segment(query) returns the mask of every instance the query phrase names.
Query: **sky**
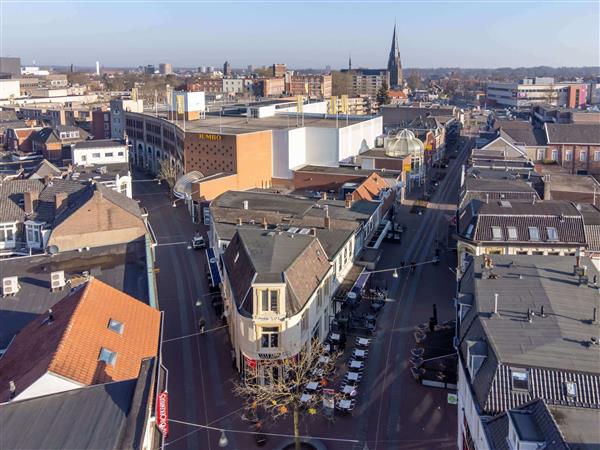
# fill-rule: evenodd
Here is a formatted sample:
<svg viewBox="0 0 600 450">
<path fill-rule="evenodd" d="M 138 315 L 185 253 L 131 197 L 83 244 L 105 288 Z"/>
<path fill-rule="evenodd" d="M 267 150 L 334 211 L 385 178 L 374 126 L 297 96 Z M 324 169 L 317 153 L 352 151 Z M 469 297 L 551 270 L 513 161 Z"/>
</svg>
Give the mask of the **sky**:
<svg viewBox="0 0 600 450">
<path fill-rule="evenodd" d="M 0 55 L 5 56 L 21 56 L 22 64 L 94 66 L 97 60 L 105 67 L 132 67 L 169 61 L 175 67 L 221 66 L 226 59 L 236 68 L 243 68 L 250 64 L 261 66 L 283 61 L 291 68 L 322 68 L 328 65 L 335 69 L 345 67 L 351 52 L 353 67 L 386 67 L 393 27 L 396 20 L 403 67 L 454 67 L 591 66 L 600 66 L 600 0 L 582 0 L 553 2 L 549 0 L 446 0 L 395 1 L 315 0 L 218 1 L 186 0 L 164 1 L 148 0 L 60 1 L 0 0 Z"/>
</svg>

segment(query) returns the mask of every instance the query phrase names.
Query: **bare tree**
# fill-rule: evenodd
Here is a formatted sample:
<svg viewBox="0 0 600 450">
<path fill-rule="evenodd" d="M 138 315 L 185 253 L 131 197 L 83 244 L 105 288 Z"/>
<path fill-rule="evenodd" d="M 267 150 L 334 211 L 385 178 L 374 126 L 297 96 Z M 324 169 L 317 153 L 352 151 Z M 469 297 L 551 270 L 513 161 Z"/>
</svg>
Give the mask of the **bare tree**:
<svg viewBox="0 0 600 450">
<path fill-rule="evenodd" d="M 330 383 L 329 379 L 333 374 L 339 353 L 328 354 L 322 344 L 315 340 L 310 342 L 296 355 L 277 360 L 260 361 L 256 368 L 246 371 L 245 379 L 237 383 L 234 387 L 234 393 L 244 399 L 248 411 L 255 413 L 260 409 L 265 411 L 271 418 L 275 419 L 293 413 L 294 438 L 296 450 L 301 450 L 300 433 L 299 428 L 300 414 L 316 415 L 324 398 L 323 389 Z M 305 392 L 306 385 L 311 382 L 317 382 L 318 389 L 309 393 Z M 335 403 L 336 394 L 326 396 Z"/>
<path fill-rule="evenodd" d="M 162 181 L 165 181 L 169 186 L 171 190 L 173 188 L 177 180 L 177 172 L 175 166 L 171 164 L 169 159 L 162 159 L 159 163 L 159 169 L 157 174 L 157 178 Z"/>
</svg>

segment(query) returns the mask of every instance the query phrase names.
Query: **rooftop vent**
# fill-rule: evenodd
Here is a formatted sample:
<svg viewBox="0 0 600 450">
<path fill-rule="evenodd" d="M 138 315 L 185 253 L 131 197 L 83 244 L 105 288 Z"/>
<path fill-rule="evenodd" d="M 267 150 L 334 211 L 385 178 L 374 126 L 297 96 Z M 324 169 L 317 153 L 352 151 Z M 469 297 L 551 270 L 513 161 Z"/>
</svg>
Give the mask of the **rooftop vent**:
<svg viewBox="0 0 600 450">
<path fill-rule="evenodd" d="M 511 208 L 512 206 L 510 202 L 506 200 L 501 200 L 499 203 L 501 207 L 506 208 Z"/>
</svg>

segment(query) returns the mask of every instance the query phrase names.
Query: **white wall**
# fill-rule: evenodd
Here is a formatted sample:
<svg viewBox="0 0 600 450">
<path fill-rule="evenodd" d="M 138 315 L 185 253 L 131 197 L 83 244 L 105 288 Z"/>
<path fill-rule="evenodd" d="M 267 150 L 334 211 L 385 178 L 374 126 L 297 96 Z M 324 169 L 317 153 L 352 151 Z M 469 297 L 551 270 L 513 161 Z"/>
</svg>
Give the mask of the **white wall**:
<svg viewBox="0 0 600 450">
<path fill-rule="evenodd" d="M 55 393 L 62 392 L 83 387 L 84 385 L 58 376 L 50 372 L 47 372 L 26 389 L 14 398 L 14 400 L 20 400 L 42 396 Z"/>
<path fill-rule="evenodd" d="M 173 91 L 172 96 L 171 103 L 172 111 L 177 111 L 177 96 L 184 96 L 184 108 L 185 112 L 195 112 L 199 111 L 201 112 L 206 110 L 205 101 L 205 92 L 195 92 Z"/>
<path fill-rule="evenodd" d="M 338 136 L 339 129 L 333 128 L 310 127 L 306 127 L 306 164 L 326 166 L 337 167 L 339 162 L 338 147 L 339 143 Z"/>
<path fill-rule="evenodd" d="M 0 80 L 0 100 L 8 99 L 12 97 L 16 98 L 20 97 L 20 84 L 19 80 L 12 80 Z"/>
<path fill-rule="evenodd" d="M 346 127 L 340 128 L 339 155 L 339 161 L 358 154 L 366 149 L 375 147 L 375 141 L 377 137 L 383 134 L 383 117 L 379 116 Z M 343 119 L 340 117 L 340 123 L 343 123 Z"/>
<path fill-rule="evenodd" d="M 116 145 L 113 147 L 103 147 L 79 149 L 76 146 L 72 148 L 72 160 L 75 165 L 100 165 L 104 164 L 127 163 L 129 155 L 128 148 L 122 145 Z M 93 154 L 100 154 L 100 157 L 93 157 Z M 118 154 L 122 152 L 122 156 Z M 112 154 L 112 157 L 107 155 Z"/>
</svg>

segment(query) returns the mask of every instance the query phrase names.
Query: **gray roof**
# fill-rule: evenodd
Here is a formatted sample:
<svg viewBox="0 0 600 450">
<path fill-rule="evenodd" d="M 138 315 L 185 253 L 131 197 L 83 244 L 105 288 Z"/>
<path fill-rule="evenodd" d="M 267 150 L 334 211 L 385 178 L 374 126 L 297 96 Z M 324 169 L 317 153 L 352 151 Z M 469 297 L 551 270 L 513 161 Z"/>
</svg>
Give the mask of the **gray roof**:
<svg viewBox="0 0 600 450">
<path fill-rule="evenodd" d="M 0 408 L 0 427 L 3 431 L 0 445 L 3 449 L 42 450 L 60 450 L 136 449 L 141 448 L 146 418 L 152 397 L 151 388 L 155 363 L 153 359 L 142 361 L 139 378 L 135 379 L 92 386 L 20 401 L 16 401 L 5 404 Z"/>
<path fill-rule="evenodd" d="M 571 450 L 598 450 L 600 447 L 600 428 L 598 425 L 600 422 L 600 411 L 575 407 L 570 407 L 555 405 L 549 405 L 548 407 L 562 434 L 570 449 Z"/>
<path fill-rule="evenodd" d="M 524 242 L 537 245 L 544 244 L 586 244 L 583 218 L 575 205 L 570 202 L 560 201 L 542 201 L 530 202 L 506 200 L 485 202 L 478 200 L 472 200 L 461 213 L 459 227 L 459 233 L 467 239 L 475 241 L 505 243 L 509 241 L 515 243 Z M 532 240 L 530 233 L 530 227 L 537 227 L 539 234 L 539 240 Z M 548 227 L 556 228 L 558 240 L 551 240 L 548 234 Z M 507 227 L 516 227 L 517 239 L 509 239 Z M 492 227 L 500 227 L 500 239 L 494 237 Z"/>
<path fill-rule="evenodd" d="M 516 201 L 531 202 L 533 197 L 539 200 L 539 195 L 529 182 L 521 179 L 491 179 L 466 177 L 462 190 L 459 205 L 460 210 L 472 200 L 491 201 L 505 200 Z"/>
<path fill-rule="evenodd" d="M 240 228 L 226 249 L 223 257 L 225 269 L 228 274 L 235 301 L 241 311 L 252 313 L 252 294 L 251 287 L 253 283 L 286 283 L 286 312 L 288 316 L 295 314 L 304 306 L 330 269 L 329 261 L 316 236 L 284 232 Z"/>
<path fill-rule="evenodd" d="M 125 195 L 117 192 L 99 183 L 90 183 L 82 181 L 55 179 L 47 184 L 35 179 L 26 180 L 9 180 L 0 184 L 0 222 L 8 222 L 15 221 L 22 222 L 28 219 L 43 222 L 52 225 L 56 225 L 64 220 L 91 198 L 95 191 L 101 192 L 106 199 L 137 217 L 141 214 L 138 203 Z M 24 192 L 33 191 L 39 192 L 38 198 L 34 203 L 34 212 L 27 217 L 24 210 Z M 60 211 L 58 216 L 55 206 L 55 196 L 59 193 L 67 193 L 67 207 Z"/>
<path fill-rule="evenodd" d="M 600 408 L 600 354 L 597 347 L 590 344 L 590 337 L 598 334 L 598 325 L 592 324 L 593 309 L 600 307 L 600 296 L 597 288 L 587 283 L 580 285 L 573 273 L 574 257 L 514 256 L 492 255 L 494 266 L 491 272 L 497 278 L 483 278 L 482 257 L 476 257 L 469 266 L 472 283 L 461 284 L 462 294 L 473 294 L 473 303 L 460 323 L 460 350 L 463 362 L 468 360 L 468 341 L 487 341 L 488 354 L 480 369 L 471 380 L 471 385 L 481 409 L 487 414 L 496 414 L 540 397 L 550 403 L 595 408 Z M 520 390 L 511 388 L 511 368 L 523 368 L 529 371 L 529 390 Z M 583 264 L 587 266 L 589 281 L 599 274 L 589 259 L 582 258 Z M 577 397 L 567 396 L 564 385 L 568 380 L 577 384 Z M 498 315 L 494 314 L 494 295 L 498 293 Z M 531 310 L 536 314 L 529 323 L 527 310 Z M 540 317 L 543 306 L 545 317 Z"/>
<path fill-rule="evenodd" d="M 568 144 L 589 144 L 600 145 L 600 124 L 557 124 L 545 123 L 549 144 L 557 144 L 561 143 Z"/>
<path fill-rule="evenodd" d="M 74 149 L 87 149 L 102 148 L 115 147 L 119 146 L 126 147 L 126 146 L 123 142 L 119 140 L 105 139 L 96 139 L 92 140 L 88 140 L 79 142 L 74 145 Z"/>
<path fill-rule="evenodd" d="M 495 127 L 501 130 L 501 132 L 504 136 L 509 137 L 512 143 L 522 143 L 526 146 L 544 146 L 547 144 L 544 130 L 533 126 L 529 121 L 507 120 L 497 120 L 495 123 Z"/>
<path fill-rule="evenodd" d="M 45 159 L 42 159 L 39 163 L 28 172 L 27 178 L 32 179 L 43 179 L 46 177 L 59 177 L 62 175 L 62 171 L 56 166 L 52 163 Z"/>
<path fill-rule="evenodd" d="M 569 448 L 562 435 L 561 430 L 554 419 L 552 414 L 543 400 L 538 399 L 511 410 L 505 413 L 500 414 L 484 422 L 484 429 L 491 447 L 495 450 L 510 450 L 507 439 L 509 436 L 509 414 L 516 430 L 522 440 L 526 440 L 536 442 L 543 442 L 546 444 L 543 448 L 547 450 L 568 450 Z"/>
<path fill-rule="evenodd" d="M 388 177 L 395 176 L 399 176 L 401 172 L 387 169 L 382 170 L 380 169 L 362 169 L 352 166 L 340 166 L 332 167 L 328 166 L 304 165 L 304 166 L 294 169 L 295 172 L 318 173 L 336 175 L 356 175 L 357 178 L 365 178 L 375 172 L 382 176 Z M 376 148 L 364 152 L 357 156 L 364 156 L 371 155 L 369 156 L 379 155 Z M 385 156 L 385 152 L 381 149 L 382 156 Z"/>
<path fill-rule="evenodd" d="M 51 142 L 61 142 L 64 140 L 60 138 L 60 132 L 79 131 L 79 138 L 69 138 L 65 139 L 66 141 L 79 140 L 84 141 L 89 135 L 86 131 L 78 127 L 74 126 L 66 126 L 60 125 L 55 127 L 45 127 L 43 128 L 33 135 L 33 140 L 40 142 L 46 143 Z"/>
<path fill-rule="evenodd" d="M 64 270 L 66 279 L 77 279 L 82 277 L 82 273 L 86 271 L 102 281 L 144 302 L 148 301 L 145 245 L 142 241 L 132 243 L 93 248 L 84 252 L 61 252 L 52 256 L 43 255 L 21 258 L 10 258 L 0 259 L 0 273 L 2 277 L 18 276 L 21 288 L 17 296 L 1 298 L 0 307 L 0 348 L 5 348 L 10 342 L 13 336 L 32 320 L 65 297 L 65 291 L 50 291 L 50 274 L 55 271 Z"/>
</svg>

